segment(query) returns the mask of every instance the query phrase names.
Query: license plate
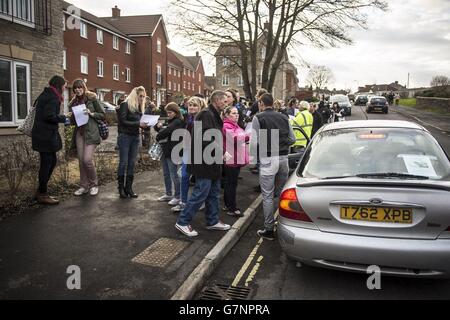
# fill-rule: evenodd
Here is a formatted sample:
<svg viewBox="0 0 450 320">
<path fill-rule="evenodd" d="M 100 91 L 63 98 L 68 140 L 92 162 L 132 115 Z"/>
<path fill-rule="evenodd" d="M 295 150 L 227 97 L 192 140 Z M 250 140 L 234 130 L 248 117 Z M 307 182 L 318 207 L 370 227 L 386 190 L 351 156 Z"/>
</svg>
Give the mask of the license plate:
<svg viewBox="0 0 450 320">
<path fill-rule="evenodd" d="M 377 222 L 398 223 L 411 224 L 412 222 L 413 214 L 412 209 L 406 208 L 375 207 L 353 206 L 340 206 L 340 215 L 341 219 L 350 220 L 364 221 Z"/>
</svg>

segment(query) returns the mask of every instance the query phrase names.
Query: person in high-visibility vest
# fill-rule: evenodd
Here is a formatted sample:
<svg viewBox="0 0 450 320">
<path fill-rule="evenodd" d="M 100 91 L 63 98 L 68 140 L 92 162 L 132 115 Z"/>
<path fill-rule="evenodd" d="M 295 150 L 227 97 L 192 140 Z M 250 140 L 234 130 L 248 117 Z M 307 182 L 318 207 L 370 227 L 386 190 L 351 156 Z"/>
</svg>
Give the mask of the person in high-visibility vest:
<svg viewBox="0 0 450 320">
<path fill-rule="evenodd" d="M 293 146 L 294 149 L 298 149 L 305 148 L 309 138 L 310 140 L 313 126 L 313 120 L 314 122 L 313 115 L 309 112 L 310 104 L 306 101 L 300 101 L 299 108 L 300 112 L 298 112 L 294 119 L 290 120 L 292 127 L 301 127 L 305 132 L 308 136 L 308 140 L 299 130 L 294 130 L 296 138 L 296 142 Z"/>
</svg>

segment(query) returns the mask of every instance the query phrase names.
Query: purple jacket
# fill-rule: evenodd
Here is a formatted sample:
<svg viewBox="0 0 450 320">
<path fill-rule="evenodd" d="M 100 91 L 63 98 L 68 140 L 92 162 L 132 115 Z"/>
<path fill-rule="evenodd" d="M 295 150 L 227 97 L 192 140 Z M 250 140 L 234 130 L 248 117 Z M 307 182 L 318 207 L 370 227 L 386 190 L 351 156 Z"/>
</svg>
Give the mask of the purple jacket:
<svg viewBox="0 0 450 320">
<path fill-rule="evenodd" d="M 248 144 L 246 144 L 250 138 L 250 134 L 248 134 L 236 123 L 225 118 L 223 128 L 223 141 L 224 155 L 226 151 L 233 157 L 225 162 L 225 165 L 231 167 L 243 167 L 249 163 L 249 155 Z"/>
</svg>

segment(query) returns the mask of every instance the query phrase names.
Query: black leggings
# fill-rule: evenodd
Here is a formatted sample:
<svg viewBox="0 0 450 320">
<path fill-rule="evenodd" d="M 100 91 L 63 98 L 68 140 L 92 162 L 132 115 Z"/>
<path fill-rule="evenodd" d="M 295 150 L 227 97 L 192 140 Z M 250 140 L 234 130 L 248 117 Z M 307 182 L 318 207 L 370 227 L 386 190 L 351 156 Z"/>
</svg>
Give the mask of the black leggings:
<svg viewBox="0 0 450 320">
<path fill-rule="evenodd" d="M 47 186 L 52 174 L 57 162 L 57 157 L 55 152 L 40 152 L 40 159 L 39 182 L 39 192 L 42 193 L 47 193 Z"/>
</svg>

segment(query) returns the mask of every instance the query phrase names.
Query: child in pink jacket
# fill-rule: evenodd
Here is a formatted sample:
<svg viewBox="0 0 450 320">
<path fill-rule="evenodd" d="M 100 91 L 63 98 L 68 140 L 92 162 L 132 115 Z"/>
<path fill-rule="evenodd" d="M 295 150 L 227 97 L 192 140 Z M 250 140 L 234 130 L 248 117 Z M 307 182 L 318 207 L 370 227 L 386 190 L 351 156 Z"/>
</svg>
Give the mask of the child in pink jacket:
<svg viewBox="0 0 450 320">
<path fill-rule="evenodd" d="M 223 135 L 224 161 L 225 159 L 224 168 L 226 182 L 224 188 L 224 201 L 228 216 L 242 217 L 242 214 L 236 203 L 236 193 L 240 169 L 249 163 L 249 154 L 247 142 L 250 140 L 250 133 L 247 133 L 238 125 L 239 113 L 236 107 L 226 107 L 224 114 Z"/>
</svg>

